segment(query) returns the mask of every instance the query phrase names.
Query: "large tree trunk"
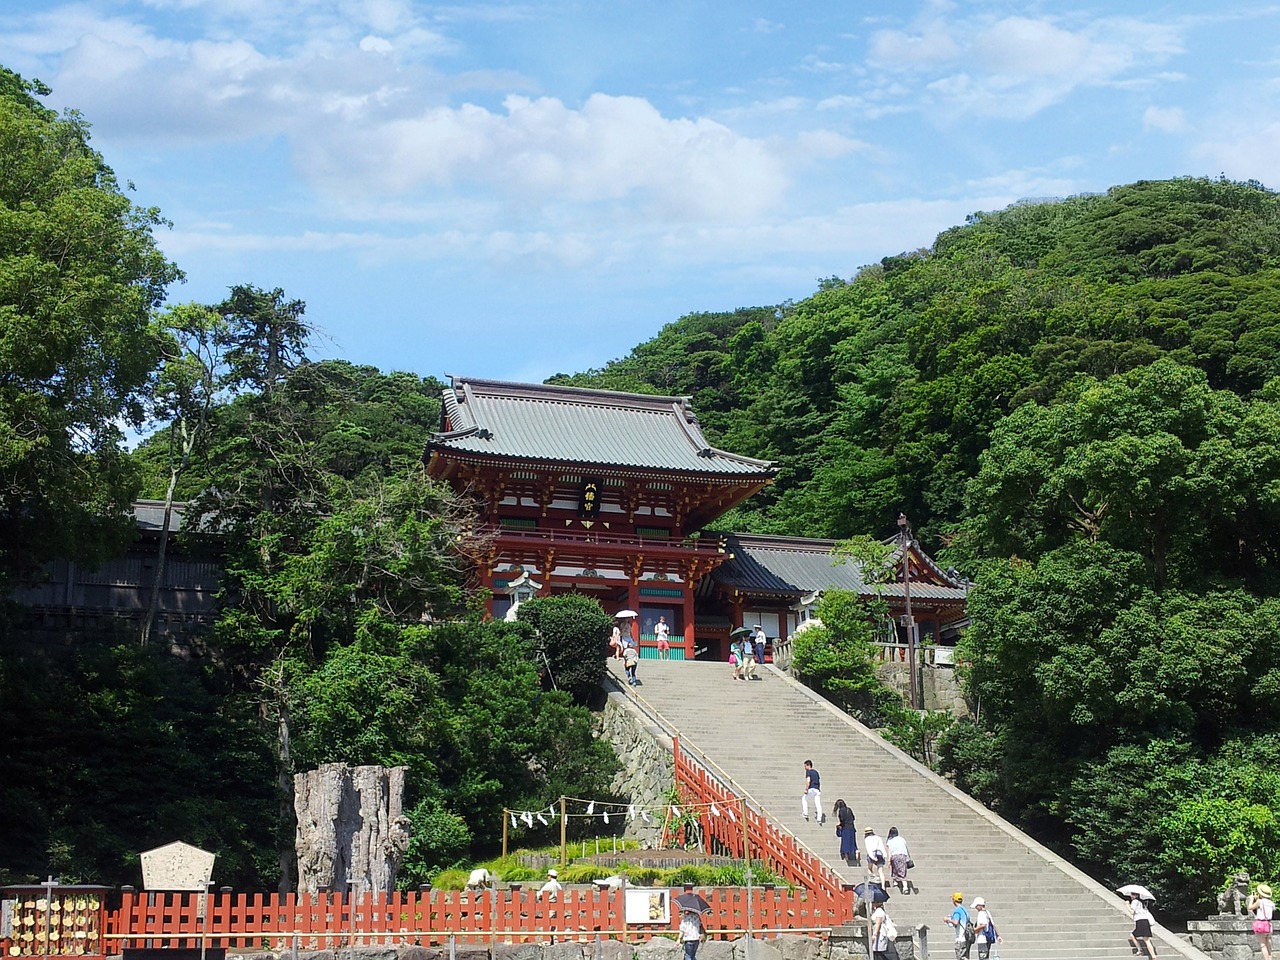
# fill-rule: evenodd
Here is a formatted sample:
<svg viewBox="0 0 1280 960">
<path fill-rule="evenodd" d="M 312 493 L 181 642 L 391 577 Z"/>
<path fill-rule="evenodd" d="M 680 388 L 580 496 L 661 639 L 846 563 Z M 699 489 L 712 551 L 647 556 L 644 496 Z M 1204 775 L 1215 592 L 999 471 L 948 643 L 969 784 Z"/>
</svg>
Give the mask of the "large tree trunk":
<svg viewBox="0 0 1280 960">
<path fill-rule="evenodd" d="M 401 814 L 406 767 L 358 766 L 333 763 L 294 776 L 294 787 L 297 830 L 295 843 L 298 867 L 298 892 L 311 894 L 323 888 L 344 893 L 352 883 L 356 891 L 391 892 L 408 843 L 408 819 Z"/>
</svg>

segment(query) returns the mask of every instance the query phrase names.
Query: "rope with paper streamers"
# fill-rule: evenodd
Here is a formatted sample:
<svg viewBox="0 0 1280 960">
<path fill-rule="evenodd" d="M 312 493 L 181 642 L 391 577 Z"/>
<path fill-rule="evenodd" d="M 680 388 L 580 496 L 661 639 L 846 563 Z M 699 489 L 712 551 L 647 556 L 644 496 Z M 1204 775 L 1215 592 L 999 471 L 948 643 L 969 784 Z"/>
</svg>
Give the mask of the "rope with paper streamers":
<svg viewBox="0 0 1280 960">
<path fill-rule="evenodd" d="M 599 819 L 605 824 L 609 824 L 613 818 L 622 818 L 628 821 L 642 820 L 646 824 L 653 823 L 656 818 L 660 823 L 668 817 L 678 820 L 688 813 L 709 812 L 712 817 L 726 816 L 735 823 L 739 820 L 737 814 L 731 806 L 722 806 L 713 801 L 697 803 L 668 803 L 647 807 L 634 804 L 569 797 L 564 797 L 564 819 Z M 526 828 L 533 829 L 536 822 L 543 826 L 550 826 L 552 822 L 561 820 L 562 814 L 554 803 L 544 810 L 517 810 L 504 807 L 503 815 L 510 818 L 510 827 L 518 829 L 522 822 Z M 581 805 L 578 810 L 570 811 L 568 807 L 570 803 Z"/>
</svg>

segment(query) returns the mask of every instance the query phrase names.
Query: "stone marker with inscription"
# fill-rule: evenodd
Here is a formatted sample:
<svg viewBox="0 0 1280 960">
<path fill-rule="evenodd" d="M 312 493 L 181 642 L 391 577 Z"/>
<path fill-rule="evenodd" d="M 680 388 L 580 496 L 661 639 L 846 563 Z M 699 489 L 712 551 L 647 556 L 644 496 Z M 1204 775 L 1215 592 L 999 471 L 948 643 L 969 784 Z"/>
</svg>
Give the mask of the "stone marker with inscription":
<svg viewBox="0 0 1280 960">
<path fill-rule="evenodd" d="M 216 855 L 185 843 L 177 841 L 145 852 L 140 855 L 144 889 L 151 891 L 207 891 Z"/>
</svg>

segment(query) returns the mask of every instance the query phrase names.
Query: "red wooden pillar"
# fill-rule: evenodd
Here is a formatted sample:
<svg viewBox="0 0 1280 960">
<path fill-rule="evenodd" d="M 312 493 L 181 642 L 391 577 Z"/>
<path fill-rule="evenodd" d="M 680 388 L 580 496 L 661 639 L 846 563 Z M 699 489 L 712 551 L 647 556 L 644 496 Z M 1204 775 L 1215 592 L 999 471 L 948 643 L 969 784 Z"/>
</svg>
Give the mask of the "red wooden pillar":
<svg viewBox="0 0 1280 960">
<path fill-rule="evenodd" d="M 639 625 L 640 620 L 639 613 L 640 604 L 639 581 L 638 576 L 632 575 L 629 582 L 627 608 L 637 613 L 636 617 L 631 618 L 628 628 L 638 651 L 640 642 Z"/>
<path fill-rule="evenodd" d="M 686 580 L 683 592 L 683 618 L 684 656 L 686 660 L 694 660 L 696 655 L 695 632 L 694 621 L 695 617 L 694 608 L 694 590 L 697 585 Z"/>
</svg>

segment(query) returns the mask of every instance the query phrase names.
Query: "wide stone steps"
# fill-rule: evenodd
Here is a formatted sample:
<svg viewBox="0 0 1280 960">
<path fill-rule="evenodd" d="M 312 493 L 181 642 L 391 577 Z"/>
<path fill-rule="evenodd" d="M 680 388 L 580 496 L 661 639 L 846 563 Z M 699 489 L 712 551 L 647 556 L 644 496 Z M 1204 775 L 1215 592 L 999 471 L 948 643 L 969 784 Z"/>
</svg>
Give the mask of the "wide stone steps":
<svg viewBox="0 0 1280 960">
<path fill-rule="evenodd" d="M 757 681 L 734 681 L 726 664 L 644 660 L 639 667 L 640 686 L 626 686 L 619 662 L 609 661 L 617 688 L 663 719 L 680 740 L 682 749 L 701 759 L 759 805 L 776 827 L 792 834 L 848 884 L 865 880 L 864 869 L 841 863 L 830 810 L 841 797 L 855 810 L 859 834 L 870 825 L 883 837 L 892 825 L 907 839 L 916 867 L 909 876 L 919 892 L 905 896 L 892 889 L 887 909 L 901 932 L 925 925 L 932 957 L 950 958 L 955 932 L 941 921 L 950 913 L 951 891 L 962 891 L 967 905 L 979 894 L 987 900 L 1004 941 L 999 947 L 1000 960 L 1133 960 L 1126 938 L 1131 926 L 1123 901 L 918 764 L 790 678 L 769 667 L 759 668 Z M 826 824 L 802 818 L 803 760 L 811 759 L 819 773 Z M 1205 955 L 1160 929 L 1159 953 L 1207 960 Z"/>
</svg>

